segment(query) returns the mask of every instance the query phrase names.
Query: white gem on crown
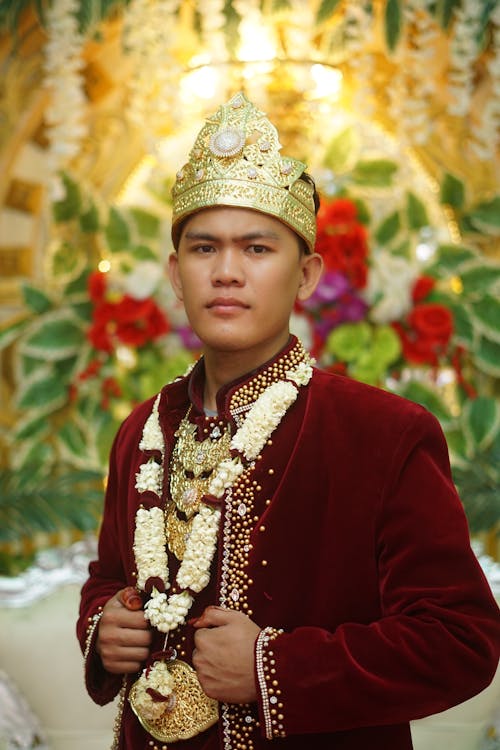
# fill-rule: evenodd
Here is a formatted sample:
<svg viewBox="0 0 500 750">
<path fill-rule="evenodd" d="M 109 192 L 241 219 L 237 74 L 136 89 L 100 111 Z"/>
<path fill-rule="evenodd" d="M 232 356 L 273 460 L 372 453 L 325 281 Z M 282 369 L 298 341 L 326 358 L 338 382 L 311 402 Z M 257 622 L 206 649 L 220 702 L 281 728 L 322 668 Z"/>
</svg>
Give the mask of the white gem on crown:
<svg viewBox="0 0 500 750">
<path fill-rule="evenodd" d="M 234 127 L 226 127 L 213 134 L 210 140 L 210 149 L 213 154 L 220 157 L 230 157 L 234 156 L 240 152 L 245 144 L 245 133 L 239 129 Z"/>
</svg>

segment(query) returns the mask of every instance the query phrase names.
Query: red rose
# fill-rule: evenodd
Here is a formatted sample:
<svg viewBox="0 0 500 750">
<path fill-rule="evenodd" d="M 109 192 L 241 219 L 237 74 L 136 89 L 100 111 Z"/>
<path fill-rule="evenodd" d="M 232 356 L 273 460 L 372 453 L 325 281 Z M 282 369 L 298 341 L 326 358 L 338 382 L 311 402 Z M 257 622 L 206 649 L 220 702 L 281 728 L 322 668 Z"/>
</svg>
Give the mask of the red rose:
<svg viewBox="0 0 500 750">
<path fill-rule="evenodd" d="M 408 361 L 417 364 L 429 364 L 437 366 L 439 357 L 445 352 L 453 330 L 453 319 L 449 310 L 441 304 L 423 303 L 415 306 L 408 316 L 407 321 L 407 328 L 399 323 L 394 323 L 393 327 L 399 335 L 402 345 L 404 358 Z"/>
<path fill-rule="evenodd" d="M 414 307 L 410 312 L 408 316 L 408 322 L 417 332 L 421 336 L 430 339 L 438 344 L 446 345 L 450 339 L 453 329 L 453 319 L 449 310 L 441 304 L 433 303 L 422 303 Z"/>
<path fill-rule="evenodd" d="M 106 275 L 98 271 L 94 271 L 89 275 L 87 284 L 90 298 L 95 302 L 101 302 L 104 298 L 106 287 Z"/>
<path fill-rule="evenodd" d="M 413 288 L 412 292 L 412 296 L 413 302 L 417 303 L 425 299 L 435 286 L 435 281 L 432 277 L 426 276 L 420 276 L 416 281 Z"/>
<path fill-rule="evenodd" d="M 367 277 L 367 265 L 368 249 L 366 228 L 357 221 L 357 210 L 355 204 L 347 199 L 337 199 L 332 202 L 322 206 L 318 214 L 318 227 L 315 250 L 323 256 L 326 271 L 341 271 L 356 288 L 362 288 L 366 285 Z"/>
</svg>

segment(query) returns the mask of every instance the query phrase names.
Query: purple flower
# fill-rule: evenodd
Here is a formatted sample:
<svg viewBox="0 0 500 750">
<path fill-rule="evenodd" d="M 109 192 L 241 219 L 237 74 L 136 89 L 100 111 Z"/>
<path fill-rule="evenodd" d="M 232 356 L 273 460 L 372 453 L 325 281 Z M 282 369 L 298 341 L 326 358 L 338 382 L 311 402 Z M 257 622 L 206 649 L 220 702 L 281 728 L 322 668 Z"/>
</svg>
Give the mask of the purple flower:
<svg viewBox="0 0 500 750">
<path fill-rule="evenodd" d="M 197 335 L 194 332 L 189 325 L 186 325 L 176 328 L 176 332 L 179 336 L 182 342 L 183 346 L 189 350 L 198 350 L 202 347 L 201 342 Z"/>
<path fill-rule="evenodd" d="M 352 288 L 346 276 L 338 271 L 326 271 L 323 275 L 315 291 L 308 300 L 303 302 L 303 307 L 308 310 L 313 312 L 325 305 L 331 304 L 350 291 Z"/>
</svg>

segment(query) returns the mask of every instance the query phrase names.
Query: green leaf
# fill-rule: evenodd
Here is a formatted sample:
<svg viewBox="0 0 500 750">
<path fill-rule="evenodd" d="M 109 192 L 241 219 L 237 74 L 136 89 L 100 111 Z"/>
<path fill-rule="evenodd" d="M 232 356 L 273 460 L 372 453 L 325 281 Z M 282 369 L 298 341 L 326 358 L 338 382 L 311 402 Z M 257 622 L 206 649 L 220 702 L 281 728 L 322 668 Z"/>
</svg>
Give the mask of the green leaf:
<svg viewBox="0 0 500 750">
<path fill-rule="evenodd" d="M 145 245 L 137 245 L 132 248 L 131 253 L 134 258 L 138 261 L 147 260 L 157 260 L 157 256 L 152 249 Z"/>
<path fill-rule="evenodd" d="M 353 127 L 346 127 L 345 129 L 336 134 L 328 144 L 326 148 L 323 162 L 325 167 L 332 170 L 336 174 L 343 173 L 352 167 L 359 153 L 360 147 L 360 141 L 359 136 Z"/>
<path fill-rule="evenodd" d="M 160 227 L 160 221 L 158 217 L 151 213 L 143 209 L 137 208 L 132 208 L 130 212 L 133 218 L 139 233 L 142 237 L 152 238 L 156 238 L 158 235 Z"/>
<path fill-rule="evenodd" d="M 371 160 L 359 160 L 352 171 L 352 177 L 354 182 L 360 185 L 375 187 L 388 187 L 392 185 L 393 178 L 398 170 L 398 165 L 391 160 L 385 159 L 375 159 Z"/>
<path fill-rule="evenodd" d="M 88 293 L 87 292 L 88 279 L 90 274 L 89 269 L 85 269 L 79 276 L 68 283 L 63 292 L 65 297 L 68 297 L 74 294 Z"/>
<path fill-rule="evenodd" d="M 14 436 L 15 440 L 22 440 L 39 438 L 47 432 L 49 428 L 49 426 L 46 415 L 34 418 L 30 417 L 19 421 L 16 426 Z"/>
<path fill-rule="evenodd" d="M 437 0 L 434 10 L 434 14 L 443 29 L 447 30 L 451 22 L 453 15 L 455 9 L 460 7 L 461 3 L 461 0 Z"/>
<path fill-rule="evenodd" d="M 484 294 L 492 288 L 493 284 L 500 279 L 500 265 L 496 266 L 480 260 L 476 263 L 472 264 L 460 273 L 460 278 L 463 285 L 463 294 L 470 294 L 479 293 Z"/>
<path fill-rule="evenodd" d="M 452 300 L 447 297 L 444 303 L 453 315 L 453 340 L 463 345 L 471 351 L 474 347 L 476 336 L 472 320 L 470 306 L 466 304 L 461 304 Z"/>
<path fill-rule="evenodd" d="M 478 204 L 472 211 L 468 213 L 467 217 L 473 226 L 479 231 L 494 235 L 500 235 L 500 196 L 497 196 L 490 201 Z"/>
<path fill-rule="evenodd" d="M 58 436 L 63 444 L 65 449 L 74 455 L 75 457 L 80 458 L 87 454 L 87 440 L 82 430 L 73 422 L 67 422 L 64 423 L 59 431 Z"/>
<path fill-rule="evenodd" d="M 446 439 L 450 455 L 450 459 L 453 466 L 463 467 L 467 465 L 466 446 L 465 436 L 462 429 L 453 429 L 451 430 L 447 430 L 446 435 Z"/>
<path fill-rule="evenodd" d="M 45 413 L 54 410 L 63 403 L 67 398 L 67 388 L 55 374 L 44 374 L 21 389 L 19 394 L 18 405 L 19 409 L 27 409 L 34 408 L 43 409 Z"/>
<path fill-rule="evenodd" d="M 23 349 L 27 352 L 36 356 L 43 355 L 46 359 L 51 361 L 67 357 L 69 351 L 75 351 L 80 347 L 84 340 L 84 335 L 81 327 L 71 320 L 62 318 L 50 321 L 44 321 L 23 343 Z"/>
<path fill-rule="evenodd" d="M 420 382 L 412 381 L 402 387 L 399 393 L 410 400 L 421 405 L 431 412 L 444 425 L 448 424 L 452 421 L 452 416 L 445 402 L 434 389 Z"/>
<path fill-rule="evenodd" d="M 55 371 L 63 381 L 63 382 L 68 383 L 72 380 L 75 374 L 76 366 L 79 360 L 79 355 L 74 356 L 59 360 L 54 363 L 54 367 Z"/>
<path fill-rule="evenodd" d="M 52 307 L 52 302 L 46 294 L 39 289 L 28 284 L 23 284 L 22 289 L 23 298 L 26 305 L 35 313 L 44 313 Z"/>
<path fill-rule="evenodd" d="M 385 8 L 385 36 L 387 47 L 391 52 L 395 50 L 401 34 L 403 17 L 401 0 L 387 0 Z"/>
<path fill-rule="evenodd" d="M 93 306 L 92 302 L 88 301 L 84 302 L 75 303 L 71 305 L 71 309 L 75 312 L 76 316 L 82 321 L 90 323 L 92 316 Z"/>
<path fill-rule="evenodd" d="M 321 0 L 321 2 L 317 12 L 316 19 L 316 23 L 318 24 L 322 23 L 327 20 L 334 12 L 340 0 Z"/>
<path fill-rule="evenodd" d="M 28 325 L 29 321 L 24 319 L 8 325 L 0 330 L 0 350 L 8 346 L 20 336 L 27 325 Z"/>
<path fill-rule="evenodd" d="M 480 338 L 475 351 L 475 364 L 483 372 L 496 378 L 500 378 L 500 344 L 485 337 L 480 337 Z"/>
<path fill-rule="evenodd" d="M 407 200 L 407 208 L 408 224 L 410 229 L 420 229 L 429 226 L 430 224 L 426 209 L 422 201 L 412 192 L 408 191 L 406 196 Z"/>
<path fill-rule="evenodd" d="M 449 205 L 454 208 L 459 209 L 463 207 L 465 200 L 465 186 L 463 182 L 450 173 L 446 173 L 441 184 L 440 199 L 441 203 Z"/>
<path fill-rule="evenodd" d="M 99 229 L 99 216 L 98 211 L 94 203 L 92 203 L 88 210 L 81 214 L 79 221 L 82 232 L 91 234 L 92 233 L 96 233 Z"/>
<path fill-rule="evenodd" d="M 480 331 L 488 338 L 500 343 L 500 300 L 490 294 L 486 294 L 473 303 L 472 309 L 474 319 L 477 324 Z"/>
<path fill-rule="evenodd" d="M 106 225 L 105 234 L 109 249 L 114 252 L 124 251 L 128 249 L 130 242 L 130 233 L 128 225 L 122 215 L 112 206 L 110 213 L 107 226 Z"/>
<path fill-rule="evenodd" d="M 462 417 L 465 437 L 470 455 L 472 456 L 488 447 L 496 437 L 500 429 L 500 404 L 496 399 L 484 396 L 468 401 L 465 405 L 462 412 Z"/>
<path fill-rule="evenodd" d="M 379 245 L 385 245 L 391 242 L 398 234 L 401 228 L 401 220 L 399 212 L 395 211 L 383 220 L 375 231 L 375 239 Z"/>
<path fill-rule="evenodd" d="M 68 221 L 77 217 L 81 207 L 81 197 L 80 190 L 76 182 L 71 179 L 68 175 L 63 174 L 62 179 L 65 189 L 65 197 L 60 201 L 53 203 L 53 213 L 55 221 L 59 223 Z"/>
<path fill-rule="evenodd" d="M 21 354 L 20 359 L 21 369 L 21 373 L 22 377 L 28 377 L 37 370 L 44 368 L 46 364 L 45 359 L 35 358 L 37 357 L 31 357 L 25 354 Z"/>
<path fill-rule="evenodd" d="M 471 249 L 461 245 L 448 244 L 438 245 L 435 262 L 427 269 L 432 275 L 437 276 L 441 278 L 456 274 L 460 266 L 465 262 L 476 258 L 476 253 Z"/>
</svg>

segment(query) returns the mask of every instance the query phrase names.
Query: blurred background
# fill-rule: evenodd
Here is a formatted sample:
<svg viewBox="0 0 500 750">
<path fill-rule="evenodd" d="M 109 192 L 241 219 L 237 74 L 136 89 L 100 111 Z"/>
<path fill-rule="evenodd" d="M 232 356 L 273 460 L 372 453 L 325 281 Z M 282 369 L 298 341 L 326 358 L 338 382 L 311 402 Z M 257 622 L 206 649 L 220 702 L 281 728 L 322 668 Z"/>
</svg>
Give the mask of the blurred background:
<svg viewBox="0 0 500 750">
<path fill-rule="evenodd" d="M 292 326 L 323 368 L 394 391 L 424 405 L 438 417 L 448 440 L 454 477 L 468 517 L 473 545 L 495 593 L 500 599 L 500 293 L 500 4 L 494 0 L 17 0 L 0 0 L 0 670 L 0 697 L 4 694 L 4 747 L 104 748 L 113 723 L 109 712 L 88 706 L 89 716 L 73 711 L 86 705 L 79 656 L 73 634 L 79 594 L 99 526 L 108 452 L 116 429 L 134 405 L 158 391 L 199 356 L 199 344 L 169 288 L 164 269 L 169 252 L 170 189 L 206 116 L 241 90 L 278 125 L 283 151 L 305 160 L 322 197 L 317 248 L 326 261 L 323 281 L 312 299 L 294 311 Z M 417 725 L 415 747 L 438 750 L 452 740 L 457 750 L 498 747 L 494 711 L 500 701 L 497 687 L 473 713 L 444 718 L 450 737 L 439 723 Z M 19 745 L 10 745 L 14 714 L 25 718 L 16 729 Z"/>
</svg>

